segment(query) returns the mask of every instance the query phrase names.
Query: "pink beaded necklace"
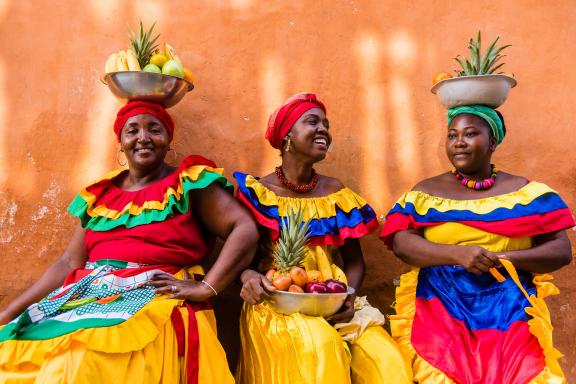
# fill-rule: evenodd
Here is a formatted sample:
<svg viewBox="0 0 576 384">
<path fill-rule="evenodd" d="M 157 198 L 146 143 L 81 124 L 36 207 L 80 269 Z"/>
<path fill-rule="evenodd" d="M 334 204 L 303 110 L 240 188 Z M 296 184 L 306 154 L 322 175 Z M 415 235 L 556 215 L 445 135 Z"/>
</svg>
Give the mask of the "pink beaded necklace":
<svg viewBox="0 0 576 384">
<path fill-rule="evenodd" d="M 451 173 L 454 174 L 456 179 L 464 186 L 470 189 L 477 190 L 477 191 L 484 190 L 488 190 L 494 185 L 498 170 L 496 169 L 495 165 L 491 164 L 491 175 L 489 178 L 482 180 L 475 180 L 464 177 L 455 167 L 451 170 Z"/>
</svg>

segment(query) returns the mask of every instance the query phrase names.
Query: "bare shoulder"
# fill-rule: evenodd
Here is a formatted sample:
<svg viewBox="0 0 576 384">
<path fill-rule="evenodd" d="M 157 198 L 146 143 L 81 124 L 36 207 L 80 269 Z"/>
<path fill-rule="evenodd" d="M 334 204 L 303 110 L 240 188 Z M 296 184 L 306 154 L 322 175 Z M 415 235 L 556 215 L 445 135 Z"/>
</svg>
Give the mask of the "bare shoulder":
<svg viewBox="0 0 576 384">
<path fill-rule="evenodd" d="M 524 177 L 504 172 L 498 172 L 497 179 L 500 184 L 503 184 L 507 190 L 512 191 L 516 191 L 524 186 L 529 183 L 528 179 Z"/>
<path fill-rule="evenodd" d="M 452 181 L 450 177 L 450 173 L 443 173 L 420 181 L 410 190 L 414 191 L 418 191 L 433 195 L 438 193 L 441 191 Z"/>
<path fill-rule="evenodd" d="M 321 175 L 319 175 L 319 184 L 321 184 L 323 191 L 327 194 L 329 194 L 334 193 L 339 191 L 345 187 L 344 185 L 339 179 L 327 176 Z"/>
</svg>

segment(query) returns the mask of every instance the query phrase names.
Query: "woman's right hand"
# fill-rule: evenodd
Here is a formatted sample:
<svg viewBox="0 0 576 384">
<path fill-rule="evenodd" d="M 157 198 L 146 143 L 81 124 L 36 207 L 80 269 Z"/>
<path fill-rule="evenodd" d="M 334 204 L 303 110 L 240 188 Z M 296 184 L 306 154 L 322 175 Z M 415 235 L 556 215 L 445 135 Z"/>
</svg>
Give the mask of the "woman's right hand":
<svg viewBox="0 0 576 384">
<path fill-rule="evenodd" d="M 496 253 L 487 250 L 479 246 L 472 245 L 470 246 L 458 246 L 456 254 L 454 256 L 456 264 L 460 265 L 469 272 L 479 275 L 488 272 L 490 268 L 497 268 L 502 266 Z"/>
<path fill-rule="evenodd" d="M 240 295 L 244 301 L 254 305 L 259 303 L 266 299 L 270 299 L 270 292 L 277 290 L 268 279 L 264 275 L 252 270 L 247 270 L 242 273 L 241 279 L 243 283 Z"/>
</svg>

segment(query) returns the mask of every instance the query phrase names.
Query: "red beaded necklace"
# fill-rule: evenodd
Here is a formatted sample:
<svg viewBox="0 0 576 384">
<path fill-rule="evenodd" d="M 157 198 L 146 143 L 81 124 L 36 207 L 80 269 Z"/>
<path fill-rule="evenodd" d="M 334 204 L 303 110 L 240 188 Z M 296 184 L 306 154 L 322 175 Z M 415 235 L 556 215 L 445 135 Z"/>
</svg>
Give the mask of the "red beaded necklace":
<svg viewBox="0 0 576 384">
<path fill-rule="evenodd" d="M 464 177 L 455 167 L 451 171 L 455 176 L 456 179 L 464 186 L 470 189 L 477 190 L 488 190 L 494 185 L 498 170 L 496 168 L 492 163 L 491 166 L 491 176 L 488 178 L 480 181 L 471 179 Z"/>
<path fill-rule="evenodd" d="M 297 193 L 304 193 L 312 191 L 316 186 L 318 182 L 318 176 L 315 170 L 312 168 L 312 174 L 310 182 L 300 185 L 295 184 L 286 179 L 286 178 L 281 167 L 279 166 L 275 168 L 275 173 L 281 183 L 285 186 L 290 190 Z"/>
</svg>

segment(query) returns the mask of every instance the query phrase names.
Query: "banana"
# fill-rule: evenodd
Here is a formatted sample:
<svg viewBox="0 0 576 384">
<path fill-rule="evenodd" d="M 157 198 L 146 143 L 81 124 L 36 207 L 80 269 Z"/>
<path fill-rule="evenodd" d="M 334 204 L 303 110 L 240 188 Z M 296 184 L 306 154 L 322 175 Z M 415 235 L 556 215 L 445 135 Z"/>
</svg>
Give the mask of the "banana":
<svg viewBox="0 0 576 384">
<path fill-rule="evenodd" d="M 348 282 L 346 276 L 342 270 L 337 266 L 334 264 L 331 265 L 331 266 L 333 277 L 334 279 L 342 282 L 348 285 Z"/>
<path fill-rule="evenodd" d="M 128 49 L 126 52 L 126 56 L 128 68 L 128 70 L 133 71 L 140 71 L 141 69 L 137 58 L 135 53 L 132 49 Z"/>
<path fill-rule="evenodd" d="M 164 55 L 170 60 L 172 59 L 178 62 L 178 63 L 182 65 L 182 63 L 180 59 L 177 55 L 174 48 L 167 43 L 165 43 L 164 48 Z"/>
<path fill-rule="evenodd" d="M 118 52 L 117 59 L 117 71 L 128 71 L 128 67 L 126 53 L 124 50 L 122 50 Z"/>
<path fill-rule="evenodd" d="M 117 55 L 116 53 L 112 53 L 108 58 L 105 65 L 105 71 L 106 75 L 107 73 L 116 72 L 117 70 Z"/>
</svg>

